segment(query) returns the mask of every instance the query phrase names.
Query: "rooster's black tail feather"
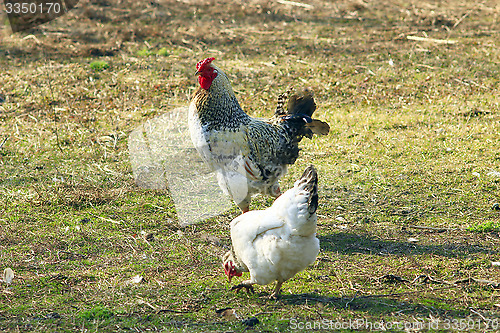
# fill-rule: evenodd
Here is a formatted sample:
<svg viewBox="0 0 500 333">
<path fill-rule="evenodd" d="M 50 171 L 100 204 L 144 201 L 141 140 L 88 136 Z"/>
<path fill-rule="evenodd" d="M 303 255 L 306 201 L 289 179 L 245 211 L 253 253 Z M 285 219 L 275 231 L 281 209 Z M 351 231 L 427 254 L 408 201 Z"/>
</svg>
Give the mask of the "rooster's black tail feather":
<svg viewBox="0 0 500 333">
<path fill-rule="evenodd" d="M 325 122 L 316 119 L 312 119 L 312 115 L 316 109 L 316 104 L 314 100 L 312 92 L 307 88 L 299 92 L 294 92 L 291 88 L 279 96 L 277 106 L 274 117 L 273 122 L 281 124 L 287 128 L 294 139 L 293 142 L 300 142 L 303 136 L 311 138 L 313 134 L 322 135 L 328 134 L 329 130 L 329 125 Z"/>
</svg>

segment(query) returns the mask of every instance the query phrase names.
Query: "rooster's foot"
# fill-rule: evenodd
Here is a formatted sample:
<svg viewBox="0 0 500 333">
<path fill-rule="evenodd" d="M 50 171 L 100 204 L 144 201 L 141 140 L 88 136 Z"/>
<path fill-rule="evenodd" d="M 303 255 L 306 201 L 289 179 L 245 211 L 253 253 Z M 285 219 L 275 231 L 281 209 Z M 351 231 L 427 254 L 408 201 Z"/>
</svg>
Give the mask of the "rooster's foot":
<svg viewBox="0 0 500 333">
<path fill-rule="evenodd" d="M 271 195 L 276 198 L 277 198 L 282 194 L 279 186 L 276 186 L 278 187 L 272 189 Z"/>
</svg>

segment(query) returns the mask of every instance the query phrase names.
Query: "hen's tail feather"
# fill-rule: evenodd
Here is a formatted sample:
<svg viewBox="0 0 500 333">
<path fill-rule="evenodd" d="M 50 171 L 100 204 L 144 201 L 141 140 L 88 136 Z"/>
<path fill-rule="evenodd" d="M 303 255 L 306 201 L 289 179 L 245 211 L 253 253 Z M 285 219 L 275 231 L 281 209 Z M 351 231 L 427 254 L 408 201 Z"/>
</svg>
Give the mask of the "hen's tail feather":
<svg viewBox="0 0 500 333">
<path fill-rule="evenodd" d="M 318 205 L 318 177 L 317 172 L 313 165 L 309 165 L 304 172 L 299 182 L 299 187 L 303 187 L 304 191 L 306 191 L 310 193 L 308 200 L 308 210 L 311 215 L 316 212 Z"/>
</svg>

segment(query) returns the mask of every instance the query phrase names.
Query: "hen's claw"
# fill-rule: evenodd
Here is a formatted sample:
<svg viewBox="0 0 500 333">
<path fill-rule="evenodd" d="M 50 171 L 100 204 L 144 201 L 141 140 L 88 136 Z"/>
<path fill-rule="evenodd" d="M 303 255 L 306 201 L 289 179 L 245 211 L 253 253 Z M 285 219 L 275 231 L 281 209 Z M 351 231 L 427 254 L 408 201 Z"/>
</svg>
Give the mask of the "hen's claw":
<svg viewBox="0 0 500 333">
<path fill-rule="evenodd" d="M 231 288 L 231 291 L 236 291 L 237 294 L 242 288 L 245 288 L 248 294 L 253 293 L 255 293 L 254 289 L 252 285 L 248 285 L 240 283 L 241 284 L 236 285 Z"/>
</svg>

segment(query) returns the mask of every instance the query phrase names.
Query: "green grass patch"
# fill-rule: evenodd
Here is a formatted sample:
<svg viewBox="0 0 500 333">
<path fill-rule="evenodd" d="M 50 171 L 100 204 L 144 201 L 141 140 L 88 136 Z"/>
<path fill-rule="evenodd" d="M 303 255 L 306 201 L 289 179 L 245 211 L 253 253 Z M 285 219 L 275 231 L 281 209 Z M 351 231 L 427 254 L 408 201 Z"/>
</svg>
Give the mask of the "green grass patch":
<svg viewBox="0 0 500 333">
<path fill-rule="evenodd" d="M 154 51 L 147 48 L 142 48 L 142 49 L 137 51 L 137 55 L 140 57 L 147 57 L 155 54 L 155 52 Z"/>
<path fill-rule="evenodd" d="M 101 60 L 95 60 L 97 61 L 92 61 L 89 66 L 90 66 L 90 68 L 96 71 L 101 71 L 110 68 L 110 66 L 108 62 Z"/>
<path fill-rule="evenodd" d="M 94 308 L 82 311 L 78 316 L 79 318 L 90 321 L 97 319 L 102 320 L 111 318 L 114 315 L 112 310 L 102 306 L 96 306 Z"/>
<path fill-rule="evenodd" d="M 162 48 L 161 48 L 155 53 L 159 56 L 168 56 L 169 54 L 168 49 L 164 47 Z"/>
<path fill-rule="evenodd" d="M 486 222 L 478 222 L 468 227 L 467 230 L 469 231 L 481 233 L 490 232 L 496 232 L 500 231 L 500 223 L 496 221 L 488 221 Z"/>
</svg>

